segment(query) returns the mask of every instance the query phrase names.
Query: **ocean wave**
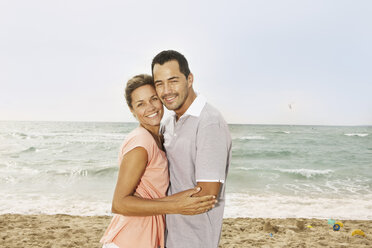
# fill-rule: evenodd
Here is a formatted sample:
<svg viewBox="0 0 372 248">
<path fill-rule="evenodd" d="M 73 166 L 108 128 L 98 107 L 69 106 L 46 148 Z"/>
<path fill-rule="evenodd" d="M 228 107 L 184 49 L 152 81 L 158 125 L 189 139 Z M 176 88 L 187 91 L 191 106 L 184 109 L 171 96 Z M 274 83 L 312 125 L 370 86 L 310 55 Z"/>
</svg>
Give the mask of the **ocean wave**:
<svg viewBox="0 0 372 248">
<path fill-rule="evenodd" d="M 89 173 L 94 176 L 111 176 L 118 172 L 118 166 L 114 166 L 116 167 L 110 167 L 104 168 L 93 170 L 88 170 L 88 174 Z"/>
<path fill-rule="evenodd" d="M 99 137 L 103 139 L 107 138 L 114 139 L 119 139 L 121 140 L 129 134 L 127 133 L 98 133 L 100 132 L 94 133 L 88 133 L 80 132 L 82 133 L 72 132 L 67 132 L 63 133 L 57 132 L 59 133 L 44 133 L 41 135 L 40 133 L 40 136 L 44 139 L 50 139 L 68 137 L 75 137 L 73 138 L 81 137 L 92 138 Z"/>
<path fill-rule="evenodd" d="M 325 170 L 307 169 L 302 168 L 298 169 L 279 169 L 281 168 L 273 170 L 278 171 L 284 173 L 292 174 L 294 175 L 298 175 L 302 177 L 311 178 L 318 176 L 321 176 L 328 175 L 334 172 L 334 171 L 329 169 Z"/>
<path fill-rule="evenodd" d="M 247 151 L 249 152 L 241 151 L 237 151 L 233 150 L 233 158 L 239 157 L 248 158 L 246 159 L 253 158 L 282 158 L 290 156 L 295 154 L 294 152 L 288 151 L 287 150 L 281 151 Z"/>
<path fill-rule="evenodd" d="M 369 135 L 368 133 L 347 133 L 343 135 L 351 137 L 354 136 L 361 137 L 365 137 Z"/>
<path fill-rule="evenodd" d="M 27 134 L 20 132 L 11 132 L 13 133 L 8 133 L 9 137 L 15 138 L 18 139 L 25 139 L 29 138 Z"/>
<path fill-rule="evenodd" d="M 308 178 L 315 178 L 313 177 L 328 175 L 334 172 L 334 171 L 329 169 L 325 170 L 306 169 L 302 168 L 298 169 L 283 169 L 279 168 L 273 169 L 269 169 L 253 167 L 246 167 L 241 166 L 237 167 L 233 167 L 230 169 L 234 170 L 247 171 L 260 171 L 273 172 L 277 172 L 295 175 Z"/>
<path fill-rule="evenodd" d="M 355 197 L 351 195 L 336 199 L 323 197 L 314 197 L 286 196 L 273 194 L 261 195 L 255 195 L 243 193 L 226 193 L 226 202 L 224 214 L 224 218 L 235 218 L 239 217 L 260 218 L 310 218 L 327 219 L 331 217 L 337 219 L 372 220 L 370 194 L 363 197 Z M 64 214 L 84 216 L 111 215 L 111 200 L 108 196 L 107 199 L 85 197 L 87 198 L 68 196 L 54 196 L 35 194 L 31 194 L 26 197 L 7 193 L 0 193 L 0 196 L 3 201 L 0 207 L 0 214 Z M 354 206 L 358 206 L 357 210 Z"/>
<path fill-rule="evenodd" d="M 253 167 L 249 168 L 251 167 L 246 168 L 248 167 L 243 167 L 239 166 L 241 167 L 234 167 L 230 169 L 235 170 L 239 170 L 248 171 L 257 170 L 261 170 L 263 169 Z"/>
<path fill-rule="evenodd" d="M 289 134 L 292 132 L 288 131 L 276 131 L 273 133 L 284 134 Z"/>
<path fill-rule="evenodd" d="M 26 149 L 21 151 L 20 153 L 24 153 L 37 152 L 40 150 L 38 149 L 37 148 L 32 146 L 33 147 L 30 147 Z"/>
<path fill-rule="evenodd" d="M 49 177 L 50 176 L 61 176 L 65 177 L 67 176 L 70 178 L 74 178 L 76 179 L 82 177 L 99 177 L 101 178 L 106 176 L 113 177 L 113 179 L 119 169 L 116 165 L 115 167 L 111 167 L 101 168 L 103 167 L 95 168 L 88 168 L 90 169 L 83 168 L 79 168 L 69 169 L 59 170 L 51 169 L 46 171 Z"/>
<path fill-rule="evenodd" d="M 262 136 L 261 136 L 255 135 L 257 136 L 244 136 L 239 138 L 239 140 L 266 140 L 266 137 Z"/>
</svg>

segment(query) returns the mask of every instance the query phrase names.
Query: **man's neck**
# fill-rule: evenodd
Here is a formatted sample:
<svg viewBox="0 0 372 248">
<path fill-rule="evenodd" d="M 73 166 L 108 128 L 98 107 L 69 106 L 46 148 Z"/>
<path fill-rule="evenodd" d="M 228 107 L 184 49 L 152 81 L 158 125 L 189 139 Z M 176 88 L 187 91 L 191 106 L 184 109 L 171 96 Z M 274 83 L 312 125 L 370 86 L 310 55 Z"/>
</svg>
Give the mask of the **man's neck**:
<svg viewBox="0 0 372 248">
<path fill-rule="evenodd" d="M 186 112 L 196 98 L 197 96 L 194 90 L 192 89 L 189 93 L 188 97 L 187 98 L 180 109 L 176 110 L 175 109 L 176 117 L 176 121 L 178 121 L 181 116 Z"/>
</svg>

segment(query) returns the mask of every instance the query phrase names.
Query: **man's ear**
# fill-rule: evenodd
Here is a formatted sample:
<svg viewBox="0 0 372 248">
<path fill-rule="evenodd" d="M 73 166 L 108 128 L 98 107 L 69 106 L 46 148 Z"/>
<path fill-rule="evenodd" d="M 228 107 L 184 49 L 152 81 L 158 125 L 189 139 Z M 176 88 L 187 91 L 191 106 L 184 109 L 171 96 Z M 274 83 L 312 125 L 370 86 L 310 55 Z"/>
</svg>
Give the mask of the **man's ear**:
<svg viewBox="0 0 372 248">
<path fill-rule="evenodd" d="M 187 78 L 188 83 L 188 87 L 192 88 L 190 87 L 192 87 L 194 78 L 192 73 L 190 72 Z"/>
</svg>

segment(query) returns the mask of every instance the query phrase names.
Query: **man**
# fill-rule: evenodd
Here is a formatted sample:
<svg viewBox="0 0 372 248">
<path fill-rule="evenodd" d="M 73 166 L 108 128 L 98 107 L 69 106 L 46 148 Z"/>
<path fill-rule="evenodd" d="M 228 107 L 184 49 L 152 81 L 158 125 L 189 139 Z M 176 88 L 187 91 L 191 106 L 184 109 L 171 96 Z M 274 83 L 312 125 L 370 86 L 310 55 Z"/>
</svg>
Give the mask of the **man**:
<svg viewBox="0 0 372 248">
<path fill-rule="evenodd" d="M 157 93 L 163 103 L 169 110 L 173 110 L 175 114 L 164 123 L 162 130 L 164 137 L 164 145 L 169 163 L 170 183 L 168 191 L 169 195 L 197 186 L 203 189 L 195 196 L 208 195 L 216 195 L 218 202 L 213 209 L 203 214 L 197 215 L 166 215 L 166 221 L 167 231 L 166 248 L 188 248 L 193 247 L 214 248 L 218 247 L 221 232 L 225 199 L 225 183 L 231 156 L 231 139 L 228 126 L 221 115 L 215 108 L 208 104 L 203 96 L 197 95 L 193 89 L 193 75 L 190 71 L 185 56 L 175 51 L 169 50 L 162 52 L 155 56 L 152 62 L 152 72 Z"/>
</svg>

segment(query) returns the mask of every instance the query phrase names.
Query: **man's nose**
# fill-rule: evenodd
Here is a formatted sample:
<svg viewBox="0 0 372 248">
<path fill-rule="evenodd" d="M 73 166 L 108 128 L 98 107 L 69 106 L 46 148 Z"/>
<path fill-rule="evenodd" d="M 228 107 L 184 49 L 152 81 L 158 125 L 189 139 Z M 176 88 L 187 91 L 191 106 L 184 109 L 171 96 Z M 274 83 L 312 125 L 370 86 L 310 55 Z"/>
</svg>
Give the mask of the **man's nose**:
<svg viewBox="0 0 372 248">
<path fill-rule="evenodd" d="M 171 93 L 172 89 L 168 83 L 165 83 L 164 86 L 164 95 Z"/>
</svg>

